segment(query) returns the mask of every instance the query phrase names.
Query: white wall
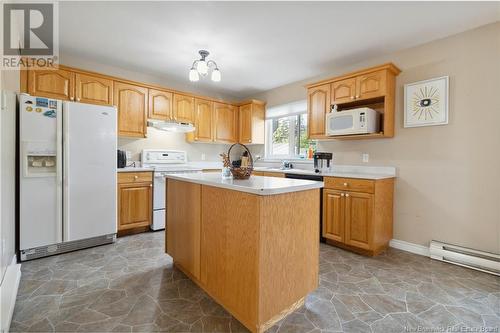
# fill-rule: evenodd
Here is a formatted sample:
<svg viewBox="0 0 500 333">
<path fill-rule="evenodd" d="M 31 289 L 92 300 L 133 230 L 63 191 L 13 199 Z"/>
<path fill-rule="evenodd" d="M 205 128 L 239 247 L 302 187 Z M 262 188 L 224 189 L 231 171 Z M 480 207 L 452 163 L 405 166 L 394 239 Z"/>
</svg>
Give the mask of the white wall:
<svg viewBox="0 0 500 333">
<path fill-rule="evenodd" d="M 0 281 L 6 268 L 11 262 L 15 253 L 15 111 L 15 101 L 10 107 L 2 108 L 0 112 L 0 153 L 1 157 L 0 170 L 1 177 L 0 178 L 0 246 Z M 8 94 L 11 99 L 15 97 L 13 92 L 19 92 L 19 72 L 15 71 L 1 71 L 0 84 L 0 91 L 5 90 L 5 93 L 2 99 Z M 3 101 L 2 100 L 2 105 L 10 106 Z"/>
<path fill-rule="evenodd" d="M 396 96 L 396 120 L 395 137 L 391 139 L 348 141 L 319 141 L 318 150 L 334 152 L 334 162 L 341 164 L 361 164 L 361 153 L 370 153 L 370 165 L 396 166 L 398 170 L 395 192 L 395 203 L 394 238 L 426 246 L 434 239 L 491 252 L 500 253 L 500 97 L 500 23 L 495 23 L 426 44 L 346 67 L 337 67 L 321 76 L 283 86 L 253 97 L 267 101 L 269 107 L 306 98 L 305 84 L 325 78 L 390 61 L 394 62 L 403 72 L 397 77 Z M 445 75 L 450 75 L 450 125 L 403 129 L 403 84 Z"/>
</svg>

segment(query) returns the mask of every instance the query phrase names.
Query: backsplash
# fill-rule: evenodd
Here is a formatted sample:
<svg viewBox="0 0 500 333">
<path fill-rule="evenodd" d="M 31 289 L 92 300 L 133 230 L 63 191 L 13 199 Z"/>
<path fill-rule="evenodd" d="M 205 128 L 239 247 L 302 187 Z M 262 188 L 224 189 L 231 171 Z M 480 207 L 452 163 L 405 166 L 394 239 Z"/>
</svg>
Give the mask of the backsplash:
<svg viewBox="0 0 500 333">
<path fill-rule="evenodd" d="M 147 134 L 148 138 L 118 138 L 118 149 L 130 151 L 131 155 L 130 161 L 140 161 L 140 154 L 143 149 L 166 149 L 187 151 L 188 161 L 220 161 L 219 153 L 227 152 L 230 146 L 229 144 L 188 143 L 185 139 L 185 134 L 158 130 L 148 126 Z M 262 145 L 248 146 L 254 156 L 256 152 L 260 152 Z"/>
</svg>

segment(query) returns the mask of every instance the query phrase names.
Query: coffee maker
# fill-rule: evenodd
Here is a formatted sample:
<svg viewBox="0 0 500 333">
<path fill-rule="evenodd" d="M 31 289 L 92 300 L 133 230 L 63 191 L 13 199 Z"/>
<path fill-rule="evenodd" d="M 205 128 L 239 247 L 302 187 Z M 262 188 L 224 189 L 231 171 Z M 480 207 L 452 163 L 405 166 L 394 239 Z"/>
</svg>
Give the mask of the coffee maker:
<svg viewBox="0 0 500 333">
<path fill-rule="evenodd" d="M 331 161 L 333 157 L 333 153 L 323 152 L 317 152 L 313 154 L 314 164 L 314 168 L 316 173 L 321 173 L 330 172 L 331 170 Z"/>
</svg>

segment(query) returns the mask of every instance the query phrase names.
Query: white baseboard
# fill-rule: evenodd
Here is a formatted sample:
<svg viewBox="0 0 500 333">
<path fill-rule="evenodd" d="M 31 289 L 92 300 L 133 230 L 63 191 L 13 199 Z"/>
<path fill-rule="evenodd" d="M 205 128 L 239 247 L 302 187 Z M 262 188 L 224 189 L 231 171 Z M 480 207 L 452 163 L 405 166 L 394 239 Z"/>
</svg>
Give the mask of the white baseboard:
<svg viewBox="0 0 500 333">
<path fill-rule="evenodd" d="M 430 255 L 429 248 L 424 246 L 400 240 L 394 239 L 392 239 L 389 244 L 390 247 L 398 249 L 416 254 L 429 257 Z"/>
<path fill-rule="evenodd" d="M 9 330 L 14 308 L 21 276 L 21 265 L 17 263 L 15 255 L 11 264 L 7 267 L 4 278 L 0 286 L 0 332 L 8 332 Z"/>
</svg>

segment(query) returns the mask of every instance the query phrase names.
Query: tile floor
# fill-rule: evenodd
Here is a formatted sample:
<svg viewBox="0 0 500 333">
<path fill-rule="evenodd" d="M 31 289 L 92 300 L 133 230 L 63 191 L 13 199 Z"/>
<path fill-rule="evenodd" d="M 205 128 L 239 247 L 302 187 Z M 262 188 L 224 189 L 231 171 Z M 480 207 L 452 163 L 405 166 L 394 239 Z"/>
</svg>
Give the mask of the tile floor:
<svg viewBox="0 0 500 333">
<path fill-rule="evenodd" d="M 64 332 L 127 332 L 136 331 L 201 332 L 247 332 L 245 328 L 173 266 L 172 261 L 163 251 L 163 232 L 155 232 L 121 238 L 114 244 L 32 261 L 22 264 L 22 277 L 12 324 L 11 331 Z M 325 245 L 321 245 L 320 262 L 320 287 L 308 296 L 305 305 L 269 330 L 273 332 L 405 332 L 418 331 L 427 328 L 443 328 L 450 331 L 463 327 L 476 328 L 478 332 L 497 332 L 500 325 L 500 279 L 494 276 L 431 260 L 427 258 L 392 249 L 376 258 L 367 258 Z"/>
</svg>

